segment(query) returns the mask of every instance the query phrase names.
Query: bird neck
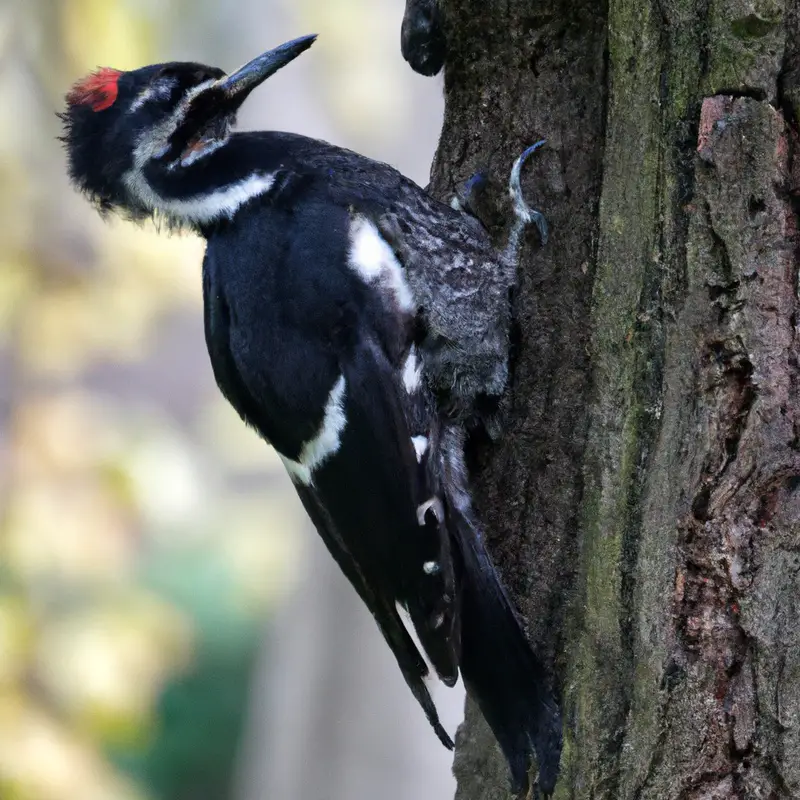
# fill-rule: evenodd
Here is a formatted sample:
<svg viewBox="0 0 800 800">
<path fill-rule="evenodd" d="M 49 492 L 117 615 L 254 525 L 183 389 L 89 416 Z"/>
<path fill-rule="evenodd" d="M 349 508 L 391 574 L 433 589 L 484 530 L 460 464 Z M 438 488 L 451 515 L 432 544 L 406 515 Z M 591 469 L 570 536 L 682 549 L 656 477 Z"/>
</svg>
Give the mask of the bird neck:
<svg viewBox="0 0 800 800">
<path fill-rule="evenodd" d="M 124 181 L 129 196 L 136 207 L 155 219 L 164 221 L 172 227 L 181 227 L 199 230 L 220 221 L 233 218 L 237 211 L 252 199 L 268 194 L 275 184 L 276 171 L 263 164 L 259 164 L 240 137 L 234 135 L 223 144 L 203 157 L 186 164 L 175 162 L 166 164 L 156 159 L 150 160 L 142 167 L 134 167 L 125 174 Z"/>
</svg>

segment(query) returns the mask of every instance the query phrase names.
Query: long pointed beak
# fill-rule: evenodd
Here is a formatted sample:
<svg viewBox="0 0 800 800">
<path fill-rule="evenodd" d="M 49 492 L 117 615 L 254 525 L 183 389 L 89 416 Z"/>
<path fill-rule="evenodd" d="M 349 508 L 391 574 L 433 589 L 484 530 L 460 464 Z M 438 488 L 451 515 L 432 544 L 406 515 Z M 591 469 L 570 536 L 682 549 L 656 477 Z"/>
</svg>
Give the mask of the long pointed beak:
<svg viewBox="0 0 800 800">
<path fill-rule="evenodd" d="M 220 79 L 213 87 L 224 92 L 227 99 L 242 102 L 249 93 L 269 77 L 293 60 L 312 45 L 317 37 L 315 33 L 285 43 L 253 59 L 234 72 Z"/>
</svg>

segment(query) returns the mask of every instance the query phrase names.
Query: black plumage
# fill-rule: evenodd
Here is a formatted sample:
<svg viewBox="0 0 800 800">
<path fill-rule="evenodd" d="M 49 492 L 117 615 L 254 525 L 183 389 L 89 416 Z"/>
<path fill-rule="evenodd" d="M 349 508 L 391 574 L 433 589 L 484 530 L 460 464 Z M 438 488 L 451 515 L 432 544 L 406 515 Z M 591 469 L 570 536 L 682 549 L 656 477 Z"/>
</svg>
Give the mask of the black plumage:
<svg viewBox="0 0 800 800">
<path fill-rule="evenodd" d="M 322 142 L 283 132 L 231 133 L 237 107 L 254 86 L 312 44 L 308 36 L 265 54 L 231 75 L 198 64 L 166 64 L 115 75 L 108 71 L 83 80 L 70 93 L 64 119 L 71 178 L 99 207 L 137 218 L 150 217 L 198 231 L 207 241 L 203 272 L 206 340 L 216 381 L 233 408 L 280 453 L 306 510 L 330 552 L 374 616 L 411 689 L 443 743 L 452 748 L 424 682 L 429 668 L 401 619 L 399 608 L 408 612 L 425 654 L 441 680 L 452 686 L 460 671 L 508 758 L 515 790 L 526 788 L 530 755 L 537 754 L 540 786 L 547 794 L 555 783 L 561 744 L 560 717 L 544 672 L 532 650 L 486 550 L 471 505 L 463 456 L 465 423 L 477 416 L 485 400 L 501 396 L 507 379 L 509 296 L 515 277 L 517 240 L 525 223 L 542 219 L 523 204 L 519 188 L 519 159 L 511 176 L 517 218 L 507 252 L 497 253 L 477 218 L 440 203 L 392 168 Z"/>
</svg>

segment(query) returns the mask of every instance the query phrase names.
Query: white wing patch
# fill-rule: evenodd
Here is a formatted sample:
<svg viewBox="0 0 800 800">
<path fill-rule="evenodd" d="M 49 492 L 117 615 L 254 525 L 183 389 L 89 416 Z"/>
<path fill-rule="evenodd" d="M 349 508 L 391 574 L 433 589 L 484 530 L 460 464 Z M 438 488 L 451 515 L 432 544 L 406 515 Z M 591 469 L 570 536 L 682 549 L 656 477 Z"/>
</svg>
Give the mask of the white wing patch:
<svg viewBox="0 0 800 800">
<path fill-rule="evenodd" d="M 444 519 L 444 510 L 442 502 L 438 497 L 434 496 L 421 504 L 417 508 L 417 518 L 419 526 L 424 527 L 426 524 L 426 514 L 430 509 L 440 524 Z"/>
<path fill-rule="evenodd" d="M 403 269 L 391 248 L 371 221 L 359 214 L 352 218 L 350 229 L 350 242 L 349 265 L 368 285 L 376 285 L 379 290 L 391 293 L 400 310 L 408 313 L 414 310 L 415 304 L 410 288 L 406 280 Z"/>
<path fill-rule="evenodd" d="M 428 438 L 422 435 L 412 436 L 411 440 L 414 447 L 418 463 L 421 463 L 424 455 L 428 447 Z"/>
<path fill-rule="evenodd" d="M 421 642 L 412 621 L 409 613 L 400 602 L 395 601 L 395 605 L 402 622 L 424 660 L 428 671 L 423 680 L 429 692 L 443 726 L 450 730 L 454 730 L 463 719 L 463 685 L 459 676 L 459 692 L 454 695 L 452 689 L 446 688 L 440 684 L 436 671 Z M 433 620 L 434 628 L 438 622 L 438 618 Z"/>
<path fill-rule="evenodd" d="M 297 461 L 280 456 L 292 480 L 311 487 L 313 481 L 313 471 L 331 456 L 337 452 L 341 444 L 341 434 L 346 424 L 346 416 L 344 410 L 344 401 L 346 385 L 345 376 L 341 375 L 329 393 L 320 430 L 314 438 L 303 444 Z"/>
<path fill-rule="evenodd" d="M 424 660 L 428 671 L 423 680 L 430 692 L 438 683 L 438 677 L 435 668 L 422 644 L 412 620 L 410 614 L 404 605 L 396 600 L 395 606 L 402 623 Z"/>
<path fill-rule="evenodd" d="M 416 346 L 412 345 L 410 349 L 403 368 L 403 382 L 406 390 L 410 395 L 418 390 L 421 382 L 422 370 L 422 365 L 417 355 Z"/>
</svg>

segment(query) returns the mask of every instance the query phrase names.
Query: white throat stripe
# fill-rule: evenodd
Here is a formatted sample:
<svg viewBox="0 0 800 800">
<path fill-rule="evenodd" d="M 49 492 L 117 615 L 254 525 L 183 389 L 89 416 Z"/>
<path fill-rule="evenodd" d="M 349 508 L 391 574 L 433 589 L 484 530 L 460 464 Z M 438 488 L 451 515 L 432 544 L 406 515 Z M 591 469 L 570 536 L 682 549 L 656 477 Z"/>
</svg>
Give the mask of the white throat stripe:
<svg viewBox="0 0 800 800">
<path fill-rule="evenodd" d="M 187 224 L 205 224 L 225 218 L 230 219 L 245 203 L 258 196 L 268 193 L 274 184 L 275 178 L 273 174 L 254 174 L 238 182 L 220 188 L 208 194 L 182 199 L 164 198 L 154 190 L 138 170 L 132 169 L 125 177 L 125 183 L 132 196 L 150 210 L 162 214 L 172 222 Z"/>
</svg>

